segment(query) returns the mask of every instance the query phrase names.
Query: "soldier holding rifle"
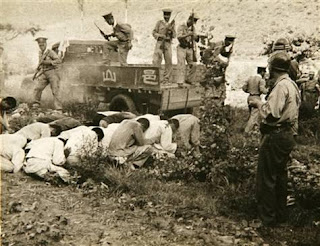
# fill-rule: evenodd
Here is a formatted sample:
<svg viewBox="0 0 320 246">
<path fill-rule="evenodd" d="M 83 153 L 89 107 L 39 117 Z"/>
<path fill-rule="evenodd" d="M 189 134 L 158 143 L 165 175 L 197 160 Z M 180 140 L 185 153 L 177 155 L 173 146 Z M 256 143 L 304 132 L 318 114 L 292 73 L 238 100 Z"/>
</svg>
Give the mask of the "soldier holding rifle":
<svg viewBox="0 0 320 246">
<path fill-rule="evenodd" d="M 112 48 L 118 51 L 119 57 L 119 61 L 122 66 L 126 66 L 127 64 L 127 59 L 129 50 L 132 48 L 133 32 L 131 26 L 131 25 L 124 23 L 117 23 L 114 18 L 112 13 L 111 12 L 103 16 L 108 25 L 112 26 L 114 32 L 108 35 L 107 35 L 99 28 L 98 28 L 100 32 L 107 41 L 108 39 L 108 45 Z M 109 37 L 114 37 L 118 40 L 113 41 L 109 41 Z"/>
<path fill-rule="evenodd" d="M 185 86 L 184 82 L 191 83 L 193 75 L 194 77 L 196 67 L 195 66 L 196 58 L 195 45 L 195 41 L 198 42 L 200 37 L 196 34 L 194 26 L 199 18 L 196 14 L 192 13 L 189 17 L 186 24 L 183 24 L 178 27 L 177 36 L 179 43 L 177 47 L 177 66 L 179 71 L 178 74 L 178 82 L 177 80 L 179 86 Z M 186 71 L 185 60 L 190 68 L 189 72 L 186 79 Z"/>
<path fill-rule="evenodd" d="M 171 16 L 172 10 L 168 9 L 163 9 L 163 14 L 164 20 L 159 20 L 156 25 L 152 33 L 154 38 L 157 40 L 153 56 L 153 64 L 160 67 L 162 60 L 162 55 L 164 56 L 165 66 L 164 83 L 170 83 L 170 79 L 172 72 L 172 46 L 171 48 L 172 39 L 176 37 L 175 22 L 174 18 L 170 23 L 169 21 Z"/>
<path fill-rule="evenodd" d="M 60 78 L 57 70 L 58 66 L 61 62 L 59 56 L 52 50 L 47 47 L 47 38 L 43 37 L 39 37 L 34 41 L 37 41 L 40 49 L 39 56 L 39 64 L 33 77 L 33 80 L 37 79 L 37 84 L 34 90 L 34 98 L 33 107 L 39 107 L 40 105 L 41 96 L 42 92 L 49 83 L 50 85 L 54 99 L 54 106 L 56 110 L 62 110 L 62 105 L 60 97 Z"/>
</svg>

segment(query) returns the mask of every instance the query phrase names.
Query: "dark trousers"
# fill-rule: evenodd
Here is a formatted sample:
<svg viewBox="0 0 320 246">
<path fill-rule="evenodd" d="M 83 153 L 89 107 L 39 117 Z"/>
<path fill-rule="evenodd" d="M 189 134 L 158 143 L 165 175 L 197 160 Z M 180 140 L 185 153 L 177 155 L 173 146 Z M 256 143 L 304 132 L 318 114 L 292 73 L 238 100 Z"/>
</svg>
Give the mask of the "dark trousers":
<svg viewBox="0 0 320 246">
<path fill-rule="evenodd" d="M 264 225 L 271 225 L 283 221 L 286 217 L 287 187 L 287 164 L 289 160 L 289 156 L 293 148 L 295 143 L 292 132 L 289 130 L 281 130 L 272 132 L 263 136 L 259 152 L 256 186 L 257 190 L 258 212 L 261 219 Z"/>
</svg>

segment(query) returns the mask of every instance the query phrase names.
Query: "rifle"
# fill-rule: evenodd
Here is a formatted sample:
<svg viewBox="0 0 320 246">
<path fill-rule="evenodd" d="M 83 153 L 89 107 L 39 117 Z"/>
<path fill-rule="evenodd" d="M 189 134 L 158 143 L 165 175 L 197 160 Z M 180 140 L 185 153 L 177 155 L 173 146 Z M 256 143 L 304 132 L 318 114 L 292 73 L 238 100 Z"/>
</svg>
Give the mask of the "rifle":
<svg viewBox="0 0 320 246">
<path fill-rule="evenodd" d="M 175 23 L 175 19 L 180 12 L 181 11 L 177 12 L 173 19 L 172 20 L 166 28 L 165 31 L 165 36 L 167 37 L 169 35 L 169 31 L 172 31 L 173 26 Z M 165 37 L 164 39 L 163 37 L 162 42 L 160 46 L 160 50 L 161 48 L 164 52 L 165 48 Z M 172 36 L 172 33 L 171 34 Z"/>
<path fill-rule="evenodd" d="M 109 37 L 113 35 L 108 35 L 103 32 L 97 25 L 94 21 L 94 24 L 98 29 L 99 30 L 101 35 L 108 41 L 109 41 Z"/>
<path fill-rule="evenodd" d="M 192 52 L 193 62 L 197 62 L 196 51 L 196 49 L 194 41 L 194 12 L 192 8 L 192 13 L 191 17 L 192 23 L 191 27 L 191 31 L 193 35 L 192 36 L 191 43 L 192 41 Z"/>
<path fill-rule="evenodd" d="M 44 70 L 42 69 L 41 68 L 43 62 L 49 53 L 49 50 L 47 50 L 45 54 L 44 54 L 39 62 L 39 66 L 38 64 L 35 74 L 33 76 L 32 80 L 34 80 L 39 77 L 39 76 L 43 74 Z"/>
</svg>

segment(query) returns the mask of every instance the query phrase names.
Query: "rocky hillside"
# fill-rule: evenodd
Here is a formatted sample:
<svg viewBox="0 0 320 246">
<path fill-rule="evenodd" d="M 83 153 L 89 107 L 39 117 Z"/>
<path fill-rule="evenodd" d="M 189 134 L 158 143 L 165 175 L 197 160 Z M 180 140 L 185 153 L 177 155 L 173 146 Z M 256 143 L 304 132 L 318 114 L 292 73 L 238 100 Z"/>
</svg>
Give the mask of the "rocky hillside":
<svg viewBox="0 0 320 246">
<path fill-rule="evenodd" d="M 320 1 L 316 0 L 305 1 L 301 0 L 207 0 L 127 0 L 127 21 L 132 25 L 135 35 L 134 46 L 128 57 L 130 63 L 151 63 L 154 46 L 154 40 L 151 33 L 156 21 L 162 17 L 161 8 L 168 7 L 173 9 L 175 13 L 179 12 L 176 21 L 177 25 L 184 22 L 193 9 L 201 18 L 197 24 L 197 31 L 212 36 L 212 40 L 221 40 L 227 34 L 233 34 L 237 36 L 233 55 L 227 77 L 233 89 L 238 89 L 244 79 L 255 71 L 256 64 L 266 63 L 266 58 L 259 57 L 266 42 L 281 37 L 293 38 L 297 36 L 320 37 Z M 41 26 L 42 30 L 37 35 L 47 35 L 51 44 L 65 38 L 102 39 L 94 24 L 95 21 L 102 29 L 107 28 L 101 16 L 111 10 L 119 21 L 125 21 L 126 7 L 124 0 L 109 0 L 108 2 L 99 0 L 83 1 L 84 14 L 82 19 L 79 6 L 76 0 L 64 1 L 60 0 L 42 1 L 2 0 L 1 16 L 2 24 L 10 24 L 15 28 L 19 30 L 28 28 L 33 25 Z M 8 61 L 8 69 L 14 73 L 25 73 L 32 70 L 37 62 L 37 46 L 31 33 L 21 35 L 10 41 L 3 40 L 5 51 Z M 2 27 L 1 36 L 6 37 L 8 30 Z M 174 48 L 173 59 L 176 63 L 176 53 Z"/>
</svg>

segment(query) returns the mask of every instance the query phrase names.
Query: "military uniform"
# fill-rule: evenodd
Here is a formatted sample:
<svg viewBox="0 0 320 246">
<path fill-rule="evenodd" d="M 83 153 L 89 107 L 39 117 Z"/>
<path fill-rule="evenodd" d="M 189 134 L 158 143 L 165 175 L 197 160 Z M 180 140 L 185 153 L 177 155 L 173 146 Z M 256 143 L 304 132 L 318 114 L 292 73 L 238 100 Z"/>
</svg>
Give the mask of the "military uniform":
<svg viewBox="0 0 320 246">
<path fill-rule="evenodd" d="M 285 51 L 287 52 L 293 49 L 292 48 L 292 47 L 287 39 L 283 38 L 279 38 L 274 44 L 272 50 L 273 48 L 273 52 Z M 301 75 L 300 69 L 299 68 L 299 64 L 296 60 L 292 59 L 290 65 L 289 71 L 288 72 L 289 76 L 292 80 L 296 82 L 296 81 Z"/>
<path fill-rule="evenodd" d="M 190 36 L 184 37 L 182 37 L 188 34 L 188 33 L 192 31 L 192 25 L 188 27 L 187 23 L 186 23 L 179 26 L 177 32 L 177 37 L 180 43 L 177 47 L 177 63 L 178 75 L 177 82 L 178 84 L 182 84 L 186 82 L 191 83 L 194 79 L 194 78 L 196 71 L 196 62 L 194 62 L 192 42 L 192 38 L 196 41 L 195 39 L 196 33 L 194 26 L 193 29 L 194 37 Z M 189 70 L 187 75 L 186 70 L 186 69 L 185 60 L 189 66 Z M 198 19 L 198 17 L 194 17 L 194 21 Z"/>
<path fill-rule="evenodd" d="M 164 57 L 165 63 L 165 67 L 164 82 L 170 82 L 170 80 L 172 72 L 172 39 L 176 37 L 176 33 L 174 23 L 171 26 L 170 22 L 166 22 L 165 20 L 159 20 L 156 24 L 155 28 L 154 28 L 152 33 L 154 38 L 157 40 L 153 56 L 153 64 L 157 66 L 160 66 L 162 61 L 162 54 Z M 172 12 L 168 10 L 164 11 L 165 14 L 166 12 L 170 13 Z M 168 34 L 168 31 L 172 32 L 170 33 L 172 34 Z M 166 35 L 166 38 L 162 37 Z"/>
<path fill-rule="evenodd" d="M 132 48 L 133 32 L 131 26 L 131 25 L 124 23 L 114 23 L 112 24 L 113 30 L 113 34 L 111 35 L 117 38 L 117 40 L 108 42 L 108 46 L 112 49 L 117 50 L 118 52 L 119 57 L 119 61 L 121 65 L 126 66 L 127 64 L 127 59 L 129 50 Z M 104 15 L 105 20 L 106 20 L 111 17 L 113 18 L 113 17 L 112 13 L 107 13 L 109 14 Z M 106 58 L 107 62 L 111 62 L 108 59 L 108 55 Z M 108 35 L 104 35 L 106 39 Z"/>
<path fill-rule="evenodd" d="M 54 105 L 55 109 L 60 110 L 62 109 L 62 106 L 60 94 L 60 78 L 57 70 L 58 66 L 61 62 L 60 58 L 59 57 L 54 51 L 50 49 L 46 49 L 44 52 L 40 51 L 39 54 L 39 62 L 45 61 L 49 61 L 52 63 L 49 65 L 39 64 L 39 68 L 40 68 L 39 72 L 40 76 L 38 77 L 38 81 L 36 86 L 34 90 L 34 104 L 36 104 L 40 105 L 40 103 L 42 92 L 49 83 L 50 85 L 54 99 Z"/>
<path fill-rule="evenodd" d="M 250 115 L 249 119 L 245 128 L 245 132 L 248 133 L 253 129 L 254 125 L 258 124 L 259 118 L 259 111 L 258 109 L 251 106 L 250 105 L 251 100 L 254 98 L 261 100 L 260 95 L 262 94 L 266 94 L 268 93 L 268 89 L 266 87 L 266 83 L 265 81 L 260 74 L 256 74 L 258 75 L 251 76 L 245 83 L 242 88 L 244 92 L 251 94 L 249 95 L 247 100 L 249 107 L 249 111 Z"/>
<path fill-rule="evenodd" d="M 298 87 L 289 77 L 288 72 L 290 64 L 290 57 L 284 52 L 272 56 L 270 63 L 271 69 L 284 71 L 281 76 L 280 72 L 265 104 L 260 105 L 260 112 L 263 118 L 263 122 L 260 129 L 263 135 L 259 152 L 257 175 L 257 191 L 258 211 L 264 225 L 271 226 L 283 221 L 286 215 L 287 183 L 287 163 L 289 160 L 289 156 L 294 146 L 295 142 L 293 136 L 293 132 L 298 120 L 298 112 L 301 101 Z"/>
</svg>

